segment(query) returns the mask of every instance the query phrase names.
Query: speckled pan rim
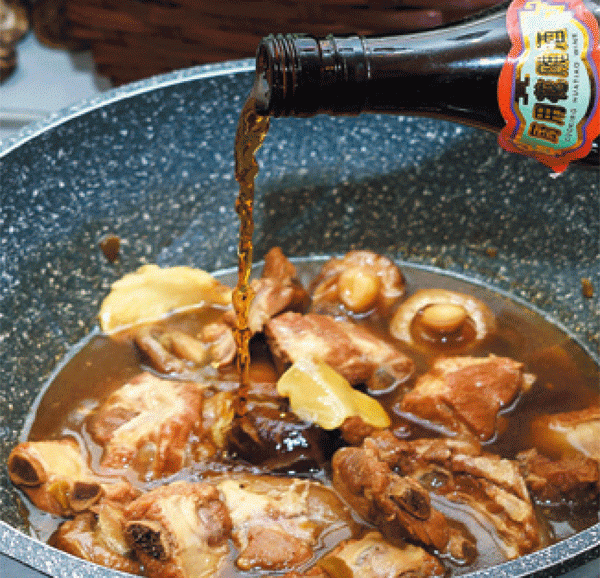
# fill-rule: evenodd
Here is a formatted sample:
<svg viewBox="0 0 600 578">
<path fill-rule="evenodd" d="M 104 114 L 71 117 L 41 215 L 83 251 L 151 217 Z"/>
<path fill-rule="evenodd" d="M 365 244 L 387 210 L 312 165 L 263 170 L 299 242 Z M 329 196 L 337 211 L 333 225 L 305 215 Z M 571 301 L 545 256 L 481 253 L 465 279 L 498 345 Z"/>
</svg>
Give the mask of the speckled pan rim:
<svg viewBox="0 0 600 578">
<path fill-rule="evenodd" d="M 486 569 L 463 575 L 462 578 L 548 578 L 561 575 L 598 558 L 600 547 L 600 524 L 558 543 L 520 558 Z M 99 566 L 73 556 L 30 537 L 16 530 L 4 522 L 0 522 L 0 545 L 3 554 L 37 570 L 56 578 L 107 578 L 128 576 L 132 575 Z"/>
<path fill-rule="evenodd" d="M 152 77 L 116 88 L 63 109 L 38 122 L 26 126 L 13 136 L 0 142 L 0 158 L 43 133 L 63 123 L 114 102 L 120 101 L 144 93 L 182 83 L 234 74 L 251 72 L 254 68 L 253 58 L 194 67 Z M 500 565 L 468 574 L 463 578 L 542 578 L 561 575 L 588 562 L 598 559 L 600 552 L 600 523 L 549 547 Z M 59 578 L 99 578 L 131 576 L 93 564 L 51 547 L 0 521 L 0 554 L 5 555 L 41 572 Z"/>
<path fill-rule="evenodd" d="M 253 71 L 255 67 L 255 59 L 242 59 L 198 66 L 154 76 L 127 84 L 117 88 L 111 89 L 96 96 L 85 99 L 51 114 L 43 119 L 26 125 L 12 136 L 0 140 L 0 158 L 40 134 L 68 121 L 114 102 L 126 99 L 153 90 L 191 81 Z"/>
</svg>

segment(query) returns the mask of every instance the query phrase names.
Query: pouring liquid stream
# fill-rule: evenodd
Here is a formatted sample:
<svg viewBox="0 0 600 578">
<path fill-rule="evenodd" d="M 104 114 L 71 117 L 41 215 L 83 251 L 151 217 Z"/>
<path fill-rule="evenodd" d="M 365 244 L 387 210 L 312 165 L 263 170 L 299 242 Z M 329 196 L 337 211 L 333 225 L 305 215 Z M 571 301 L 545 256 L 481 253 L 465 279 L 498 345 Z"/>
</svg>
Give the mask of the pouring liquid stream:
<svg viewBox="0 0 600 578">
<path fill-rule="evenodd" d="M 254 181 L 259 169 L 255 154 L 262 144 L 268 131 L 270 117 L 259 115 L 256 111 L 256 99 L 251 95 L 247 100 L 242 110 L 238 123 L 235 139 L 235 177 L 239 184 L 239 192 L 235 206 L 240 222 L 240 229 L 238 251 L 238 281 L 233 293 L 233 304 L 236 314 L 236 328 L 234 332 L 237 350 L 237 364 L 239 375 L 239 389 L 236 401 L 235 414 L 242 417 L 245 412 L 249 381 L 250 357 L 249 347 L 251 331 L 248 325 L 248 315 L 253 293 L 249 280 L 252 268 L 253 248 L 252 238 L 254 229 L 253 209 L 254 199 Z"/>
</svg>

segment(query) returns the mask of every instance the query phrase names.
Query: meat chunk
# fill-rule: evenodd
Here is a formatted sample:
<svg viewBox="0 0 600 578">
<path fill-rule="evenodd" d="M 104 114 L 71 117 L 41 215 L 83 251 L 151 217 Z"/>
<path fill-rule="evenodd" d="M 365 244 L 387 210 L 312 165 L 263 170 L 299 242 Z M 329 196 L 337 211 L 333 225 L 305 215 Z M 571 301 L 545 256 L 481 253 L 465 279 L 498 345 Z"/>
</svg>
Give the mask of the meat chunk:
<svg viewBox="0 0 600 578">
<path fill-rule="evenodd" d="M 528 451 L 520 453 L 517 457 L 523 475 L 530 492 L 538 502 L 556 505 L 566 503 L 577 506 L 583 505 L 587 507 L 598 500 L 600 492 L 600 485 L 599 462 L 580 454 L 570 457 L 554 460 L 538 453 L 535 448 Z"/>
<path fill-rule="evenodd" d="M 149 578 L 208 578 L 218 575 L 220 569 L 225 563 L 229 554 L 228 540 L 231 530 L 231 518 L 214 485 L 203 483 L 174 482 L 150 491 L 131 503 L 124 511 L 124 528 L 128 543 L 135 552 Z"/>
<path fill-rule="evenodd" d="M 173 373 L 180 374 L 208 364 L 211 360 L 211 351 L 209 345 L 194 337 L 180 331 L 170 331 L 161 333 L 152 327 L 146 326 L 135 332 L 134 340 L 139 349 L 146 355 L 153 368 L 162 373 L 169 374 Z"/>
<path fill-rule="evenodd" d="M 302 312 L 306 307 L 308 295 L 301 285 L 291 279 L 283 281 L 269 278 L 254 279 L 250 284 L 254 294 L 249 310 L 248 319 L 248 325 L 253 335 L 261 332 L 266 322 L 273 317 L 283 311 L 295 311 Z"/>
<path fill-rule="evenodd" d="M 155 478 L 176 472 L 186 463 L 189 446 L 189 436 L 198 428 L 202 402 L 202 386 L 192 382 L 168 380 L 143 372 L 111 394 L 99 408 L 89 416 L 88 428 L 92 436 L 104 449 L 101 465 L 106 468 L 132 468 L 145 477 Z"/>
<path fill-rule="evenodd" d="M 93 507 L 93 511 L 89 511 L 79 514 L 74 518 L 63 523 L 52 537 L 50 544 L 78 557 L 103 566 L 124 572 L 136 574 L 141 573 L 141 568 L 126 540 L 122 527 L 123 519 L 123 508 L 107 500 L 103 500 Z"/>
<path fill-rule="evenodd" d="M 68 516 L 87 510 L 104 496 L 108 495 L 117 500 L 125 499 L 136 493 L 130 484 L 122 480 L 101 478 L 93 473 L 73 440 L 66 439 L 53 441 L 24 442 L 14 448 L 8 458 L 8 470 L 12 482 L 24 491 L 32 502 L 40 509 L 59 516 Z"/>
<path fill-rule="evenodd" d="M 392 471 L 388 465 L 380 459 L 375 448 L 340 448 L 332 459 L 333 486 L 363 518 L 380 527 L 392 527 L 394 534 L 398 532 L 412 540 L 444 552 L 448 544 L 450 531 L 445 517 L 431 506 L 429 494 L 420 484 L 408 477 L 401 476 Z"/>
<path fill-rule="evenodd" d="M 254 279 L 250 282 L 252 297 L 248 312 L 248 327 L 252 335 L 262 332 L 267 321 L 272 317 L 284 311 L 305 311 L 311 298 L 296 277 L 296 268 L 285 256 L 279 247 L 274 247 L 266 254 L 262 275 L 259 279 Z M 234 362 L 237 352 L 237 347 L 234 332 L 236 325 L 236 316 L 234 310 L 227 310 L 220 320 L 211 323 L 204 327 L 196 339 L 196 344 L 190 343 L 193 356 L 202 355 L 202 350 L 212 366 L 218 369 L 225 368 Z M 190 357 L 170 351 L 160 344 L 150 343 L 152 349 L 148 353 L 159 352 L 153 356 L 158 360 L 154 367 L 161 371 L 160 366 L 173 367 L 174 371 L 181 372 L 185 370 L 185 363 L 190 361 Z"/>
<path fill-rule="evenodd" d="M 337 315 L 344 312 L 359 314 L 375 311 L 384 315 L 405 294 L 405 280 L 399 267 L 388 258 L 366 250 L 349 251 L 343 258 L 331 258 L 323 266 L 320 272 L 311 285 L 310 290 L 313 297 L 311 311 L 315 313 Z"/>
<path fill-rule="evenodd" d="M 212 366 L 218 369 L 225 367 L 233 363 L 237 353 L 237 347 L 232 328 L 235 324 L 235 317 L 232 315 L 225 315 L 223 320 L 208 324 L 202 329 L 200 337 L 203 342 L 206 343 L 209 349 Z"/>
<path fill-rule="evenodd" d="M 284 311 L 293 311 L 302 312 L 307 308 L 310 301 L 309 295 L 297 278 L 296 268 L 285 256 L 279 247 L 273 247 L 265 256 L 265 261 L 261 278 L 251 281 L 251 287 L 254 294 L 248 313 L 248 325 L 253 335 L 262 331 L 266 322 L 276 315 Z"/>
<path fill-rule="evenodd" d="M 361 444 L 365 439 L 375 433 L 379 429 L 367 423 L 359 416 L 352 416 L 347 418 L 346 418 L 339 428 L 343 439 L 350 445 L 357 446 Z"/>
<path fill-rule="evenodd" d="M 295 266 L 284 254 L 280 247 L 273 247 L 265 254 L 263 269 L 261 275 L 262 278 L 271 278 L 271 279 L 284 282 L 288 280 L 297 279 L 297 271 Z"/>
<path fill-rule="evenodd" d="M 582 410 L 541 416 L 534 421 L 531 427 L 532 437 L 535 441 L 536 446 L 544 453 L 556 458 L 566 455 L 581 454 L 600 462 L 600 406 L 592 406 Z"/>
<path fill-rule="evenodd" d="M 426 578 L 441 577 L 446 575 L 446 569 L 435 556 L 430 554 L 420 547 L 404 543 L 395 545 L 389 544 L 379 532 L 371 531 L 360 539 L 353 539 L 342 542 L 333 551 L 318 562 L 318 567 L 325 569 L 329 576 L 343 576 L 349 578 L 380 578 L 399 577 Z"/>
<path fill-rule="evenodd" d="M 451 357 L 438 359 L 427 373 L 419 377 L 414 388 L 404 396 L 398 407 L 400 414 L 411 414 L 422 420 L 426 420 L 436 427 L 444 429 L 448 432 L 472 435 L 483 441 L 488 440 L 495 434 L 498 412 L 515 400 L 519 394 L 529 389 L 535 378 L 530 374 L 523 372 L 523 364 L 509 358 L 490 355 L 486 358 L 464 357 Z"/>
<path fill-rule="evenodd" d="M 353 385 L 368 382 L 379 368 L 385 368 L 399 382 L 404 381 L 410 377 L 414 370 L 414 362 L 402 352 L 361 326 L 324 315 L 310 314 L 302 315 L 289 311 L 272 319 L 266 324 L 266 334 L 274 355 L 284 363 L 293 363 L 301 359 L 306 358 L 323 361 L 333 368 Z"/>
<path fill-rule="evenodd" d="M 242 570 L 258 569 L 275 570 L 292 569 L 309 560 L 325 536 L 335 532 L 339 539 L 350 538 L 354 529 L 351 515 L 345 506 L 331 490 L 319 484 L 304 480 L 270 477 L 244 476 L 238 478 L 221 481 L 218 485 L 232 517 L 234 543 L 240 552 L 235 563 Z"/>
<path fill-rule="evenodd" d="M 385 464 L 403 476 L 412 478 L 435 494 L 453 502 L 466 505 L 474 518 L 487 520 L 496 533 L 504 555 L 510 559 L 533 551 L 540 543 L 540 530 L 526 485 L 517 463 L 482 451 L 480 445 L 474 441 L 440 438 L 409 441 L 398 440 L 389 431 L 378 433 L 364 441 L 363 447 L 376 453 Z"/>
</svg>

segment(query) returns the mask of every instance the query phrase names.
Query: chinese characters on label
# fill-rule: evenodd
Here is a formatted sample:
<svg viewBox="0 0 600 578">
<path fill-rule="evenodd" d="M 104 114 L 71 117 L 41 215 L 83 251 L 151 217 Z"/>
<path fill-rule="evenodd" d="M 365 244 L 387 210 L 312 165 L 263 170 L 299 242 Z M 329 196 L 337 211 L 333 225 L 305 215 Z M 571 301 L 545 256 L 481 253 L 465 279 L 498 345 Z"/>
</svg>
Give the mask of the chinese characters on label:
<svg viewBox="0 0 600 578">
<path fill-rule="evenodd" d="M 499 85 L 499 105 L 507 124 L 500 137 L 500 144 L 508 150 L 533 156 L 557 170 L 563 170 L 570 161 L 585 156 L 590 149 L 592 140 L 597 136 L 598 110 L 598 24 L 581 0 L 515 0 L 509 8 L 507 22 L 512 48 L 501 74 Z"/>
</svg>

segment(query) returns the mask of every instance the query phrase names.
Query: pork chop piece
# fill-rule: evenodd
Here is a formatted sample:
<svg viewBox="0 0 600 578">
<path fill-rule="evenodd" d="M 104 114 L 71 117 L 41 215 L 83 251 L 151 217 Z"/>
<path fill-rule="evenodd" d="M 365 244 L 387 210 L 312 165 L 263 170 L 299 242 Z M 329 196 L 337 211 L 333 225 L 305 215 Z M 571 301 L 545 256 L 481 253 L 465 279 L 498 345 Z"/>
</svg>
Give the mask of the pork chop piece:
<svg viewBox="0 0 600 578">
<path fill-rule="evenodd" d="M 253 335 L 262 331 L 266 322 L 276 315 L 284 311 L 291 311 L 302 312 L 308 307 L 310 300 L 308 293 L 297 278 L 296 268 L 283 253 L 279 247 L 272 247 L 265 256 L 262 274 L 260 278 L 251 281 L 251 286 L 254 296 L 249 308 L 248 319 L 248 325 Z"/>
<path fill-rule="evenodd" d="M 600 493 L 600 467 L 599 462 L 581 454 L 556 459 L 552 459 L 539 453 L 535 448 L 521 453 L 517 457 L 523 475 L 530 493 L 538 503 L 557 505 L 568 503 L 577 508 L 585 507 L 589 508 L 590 504 L 597 503 Z"/>
<path fill-rule="evenodd" d="M 104 448 L 100 466 L 113 469 L 131 468 L 146 478 L 157 478 L 177 472 L 187 461 L 189 450 L 189 437 L 199 427 L 202 404 L 202 385 L 192 382 L 163 379 L 148 372 L 144 372 L 136 376 L 111 394 L 103 404 L 88 417 L 88 429 L 94 440 Z"/>
<path fill-rule="evenodd" d="M 141 574 L 141 567 L 127 541 L 122 527 L 124 506 L 104 499 L 87 511 L 79 514 L 73 518 L 62 523 L 49 542 L 51 545 L 78 557 L 103 566 L 124 572 L 135 574 Z"/>
<path fill-rule="evenodd" d="M 385 578 L 396 577 L 425 578 L 442 577 L 446 575 L 447 570 L 439 560 L 422 548 L 411 544 L 397 542 L 393 545 L 387 542 L 379 532 L 372 531 L 359 539 L 350 539 L 339 544 L 334 550 L 319 561 L 317 567 L 324 569 L 329 577 L 342 576 L 350 578 Z"/>
<path fill-rule="evenodd" d="M 531 433 L 537 447 L 545 454 L 554 458 L 576 455 L 580 454 L 600 462 L 600 406 L 594 405 L 584 409 L 540 416 L 533 421 L 531 427 Z"/>
<path fill-rule="evenodd" d="M 400 535 L 441 552 L 445 551 L 450 539 L 450 529 L 444 516 L 432 507 L 429 495 L 426 489 L 413 479 L 401 476 L 391 470 L 387 463 L 380 459 L 375 448 L 365 448 L 345 447 L 335 453 L 332 462 L 332 472 L 333 486 L 348 503 L 367 521 L 385 529 L 390 528 L 394 534 Z"/>
<path fill-rule="evenodd" d="M 239 553 L 236 560 L 237 567 L 242 570 L 267 570 L 272 571 L 291 570 L 310 560 L 323 545 L 329 535 L 334 535 L 339 539 L 350 538 L 356 530 L 356 526 L 347 507 L 332 490 L 318 483 L 307 480 L 280 477 L 244 475 L 218 482 L 218 487 L 229 510 L 233 525 L 232 536 Z"/>
<path fill-rule="evenodd" d="M 207 483 L 174 482 L 150 491 L 131 503 L 124 511 L 124 530 L 128 543 L 144 567 L 148 578 L 207 578 L 218 576 L 229 555 L 228 539 L 232 528 L 230 515 L 215 486 Z"/>
<path fill-rule="evenodd" d="M 87 510 L 104 496 L 109 496 L 116 500 L 121 501 L 136 494 L 130 483 L 119 479 L 101 478 L 93 473 L 74 440 L 70 439 L 24 442 L 19 444 L 10 453 L 7 464 L 9 475 L 12 482 L 27 494 L 30 500 L 41 510 L 60 516 L 70 516 Z"/>
<path fill-rule="evenodd" d="M 442 497 L 446 500 L 466 506 L 473 519 L 485 521 L 496 535 L 496 540 L 506 558 L 512 559 L 535 550 L 540 545 L 542 538 L 541 529 L 536 518 L 533 505 L 518 463 L 483 451 L 478 441 L 444 438 L 424 439 L 408 441 L 397 439 L 389 430 L 375 434 L 364 441 L 362 448 L 376 453 L 385 464 L 399 475 L 412 478 L 434 495 Z"/>
<path fill-rule="evenodd" d="M 305 358 L 323 361 L 333 368 L 353 385 L 367 383 L 379 369 L 383 369 L 389 373 L 399 382 L 407 380 L 414 372 L 414 363 L 408 356 L 364 327 L 344 320 L 337 320 L 332 317 L 311 313 L 304 315 L 293 312 L 286 312 L 272 319 L 266 324 L 265 331 L 273 354 L 285 364 L 292 363 Z"/>
<path fill-rule="evenodd" d="M 498 357 L 490 355 L 482 358 L 462 356 L 440 358 L 435 361 L 429 371 L 418 378 L 414 388 L 405 395 L 397 407 L 398 413 L 412 415 L 452 434 L 467 434 L 484 441 L 491 439 L 495 435 L 498 413 L 510 404 L 523 392 L 528 391 L 536 378 L 532 375 L 525 372 L 523 364 L 506 357 Z"/>
</svg>

